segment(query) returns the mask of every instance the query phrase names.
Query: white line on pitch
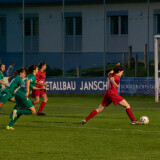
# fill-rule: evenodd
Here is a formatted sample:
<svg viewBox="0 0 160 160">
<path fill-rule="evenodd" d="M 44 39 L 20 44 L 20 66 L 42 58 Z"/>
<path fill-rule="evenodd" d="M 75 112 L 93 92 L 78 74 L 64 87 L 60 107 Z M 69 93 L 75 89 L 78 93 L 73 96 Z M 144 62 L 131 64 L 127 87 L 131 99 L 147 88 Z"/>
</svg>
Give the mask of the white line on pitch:
<svg viewBox="0 0 160 160">
<path fill-rule="evenodd" d="M 103 129 L 104 130 L 117 131 L 132 132 L 138 132 L 153 133 L 160 133 L 160 131 L 154 131 L 140 130 L 127 130 L 119 128 L 115 128 L 111 129 L 107 128 L 101 128 L 91 127 L 85 126 L 87 127 L 83 126 L 85 127 L 77 126 L 69 126 L 65 125 L 67 126 L 61 125 L 50 124 L 46 125 L 43 125 L 44 126 L 48 127 L 52 127 L 65 128 L 78 128 L 87 129 L 91 129 L 98 130 L 96 129 L 100 130 Z M 42 126 L 42 125 L 30 123 L 22 123 L 25 125 L 36 126 Z"/>
</svg>

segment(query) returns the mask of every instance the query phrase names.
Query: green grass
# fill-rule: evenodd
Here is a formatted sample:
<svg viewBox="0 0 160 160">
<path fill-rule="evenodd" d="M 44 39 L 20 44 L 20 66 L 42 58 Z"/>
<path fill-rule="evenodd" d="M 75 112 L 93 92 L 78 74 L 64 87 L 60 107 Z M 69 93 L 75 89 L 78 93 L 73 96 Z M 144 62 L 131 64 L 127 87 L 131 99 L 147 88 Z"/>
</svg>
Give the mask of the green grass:
<svg viewBox="0 0 160 160">
<path fill-rule="evenodd" d="M 147 115 L 151 122 L 147 125 L 131 125 L 128 117 L 125 112 L 125 109 L 119 106 L 114 106 L 112 105 L 101 113 L 89 121 L 84 125 L 75 124 L 91 113 L 90 112 L 99 105 L 102 99 L 102 96 L 70 96 L 60 97 L 53 96 L 55 97 L 50 97 L 44 111 L 48 115 L 44 117 L 30 116 L 22 116 L 20 119 L 14 126 L 16 130 L 12 131 L 4 130 L 9 121 L 8 117 L 13 107 L 13 103 L 8 103 L 4 106 L 0 116 L 0 159 L 3 160 L 36 160 L 110 160 L 158 160 L 160 156 L 159 147 L 160 149 L 160 104 L 154 102 L 154 97 L 141 96 L 125 97 L 126 99 L 131 105 L 132 110 L 136 118 L 138 118 L 143 115 Z"/>
</svg>

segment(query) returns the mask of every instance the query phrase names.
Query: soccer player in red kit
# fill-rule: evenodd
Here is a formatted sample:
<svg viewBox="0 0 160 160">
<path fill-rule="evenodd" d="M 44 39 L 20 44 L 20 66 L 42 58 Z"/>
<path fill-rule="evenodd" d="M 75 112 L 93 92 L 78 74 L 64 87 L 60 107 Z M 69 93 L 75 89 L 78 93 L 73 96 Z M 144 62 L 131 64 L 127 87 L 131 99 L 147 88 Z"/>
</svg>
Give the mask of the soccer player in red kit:
<svg viewBox="0 0 160 160">
<path fill-rule="evenodd" d="M 46 115 L 46 114 L 42 112 L 44 107 L 48 100 L 47 96 L 46 91 L 38 90 L 32 90 L 32 98 L 36 97 L 35 98 L 35 101 L 32 102 L 34 106 L 36 104 L 40 101 L 40 97 L 42 97 L 43 100 L 40 105 L 39 109 L 37 113 L 38 117 L 40 115 Z M 45 62 L 42 62 L 38 64 L 39 69 L 38 74 L 36 76 L 36 87 L 42 88 L 47 86 L 46 82 L 45 84 L 46 71 L 45 73 L 46 67 L 47 67 Z"/>
<path fill-rule="evenodd" d="M 113 69 L 113 70 L 110 71 L 108 75 L 109 75 L 109 88 L 105 93 L 102 102 L 99 107 L 91 112 L 85 119 L 80 122 L 80 124 L 84 124 L 89 120 L 99 113 L 100 112 L 106 107 L 109 106 L 113 101 L 114 105 L 118 105 L 118 104 L 126 108 L 126 112 L 130 119 L 132 124 L 142 124 L 142 122 L 136 121 L 132 112 L 130 106 L 126 100 L 119 95 L 118 96 L 118 91 L 120 80 L 119 78 L 123 75 L 124 69 L 125 68 L 118 63 Z"/>
</svg>

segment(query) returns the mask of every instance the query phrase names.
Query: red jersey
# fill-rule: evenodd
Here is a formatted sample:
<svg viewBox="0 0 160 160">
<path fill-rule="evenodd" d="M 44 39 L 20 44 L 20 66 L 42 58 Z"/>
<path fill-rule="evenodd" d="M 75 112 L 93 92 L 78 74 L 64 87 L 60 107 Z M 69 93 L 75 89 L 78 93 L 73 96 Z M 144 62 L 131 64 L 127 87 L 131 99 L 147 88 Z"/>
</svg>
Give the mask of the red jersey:
<svg viewBox="0 0 160 160">
<path fill-rule="evenodd" d="M 114 94 L 118 94 L 118 90 L 115 86 L 110 80 L 111 77 L 114 77 L 115 81 L 115 82 L 118 86 L 120 82 L 119 76 L 118 76 L 114 74 L 110 73 L 109 76 L 109 86 L 108 93 Z"/>
<path fill-rule="evenodd" d="M 114 77 L 115 82 L 118 86 L 120 84 L 120 80 L 119 76 L 118 76 L 114 74 L 110 73 L 109 76 L 109 88 L 105 93 L 101 104 L 104 106 L 108 106 L 109 105 L 113 102 L 115 106 L 116 105 L 119 104 L 123 99 L 124 101 L 123 97 L 119 96 L 118 94 L 118 90 L 115 86 L 110 80 L 111 77 Z"/>
<path fill-rule="evenodd" d="M 39 70 L 36 76 L 36 79 L 38 83 L 43 84 L 45 80 L 46 74 L 45 70 L 44 72 L 42 72 Z M 43 86 L 41 85 L 36 84 L 36 87 L 43 88 Z"/>
</svg>

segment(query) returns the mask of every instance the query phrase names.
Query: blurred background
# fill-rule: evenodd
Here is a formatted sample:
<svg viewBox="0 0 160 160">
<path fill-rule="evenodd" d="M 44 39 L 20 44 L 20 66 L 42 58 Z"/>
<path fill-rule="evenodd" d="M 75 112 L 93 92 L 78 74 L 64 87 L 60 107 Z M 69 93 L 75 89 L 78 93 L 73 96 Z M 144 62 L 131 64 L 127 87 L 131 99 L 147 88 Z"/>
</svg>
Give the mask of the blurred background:
<svg viewBox="0 0 160 160">
<path fill-rule="evenodd" d="M 37 64 L 43 60 L 47 63 L 47 77 L 105 77 L 110 69 L 118 62 L 125 66 L 125 72 L 124 77 L 154 77 L 154 34 L 160 34 L 160 2 L 157 0 L 78 0 L 0 0 L 0 62 L 5 64 L 7 69 L 11 62 L 15 62 L 15 69 L 32 64 Z"/>
</svg>

